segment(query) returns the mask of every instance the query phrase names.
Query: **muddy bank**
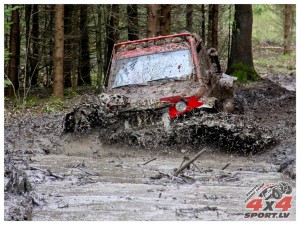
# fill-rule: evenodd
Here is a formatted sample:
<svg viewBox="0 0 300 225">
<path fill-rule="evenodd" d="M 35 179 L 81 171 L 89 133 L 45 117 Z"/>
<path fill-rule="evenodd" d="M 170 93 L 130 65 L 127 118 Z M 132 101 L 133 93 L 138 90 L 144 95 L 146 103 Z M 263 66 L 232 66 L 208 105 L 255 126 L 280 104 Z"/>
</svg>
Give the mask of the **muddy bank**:
<svg viewBox="0 0 300 225">
<path fill-rule="evenodd" d="M 296 158 L 295 160 L 296 152 L 296 92 L 287 90 L 286 88 L 280 86 L 267 79 L 253 83 L 251 86 L 242 86 L 237 89 L 236 94 L 237 98 L 243 103 L 244 109 L 243 115 L 247 118 L 254 120 L 263 126 L 268 127 L 268 128 L 279 143 L 264 153 L 263 153 L 261 157 L 266 157 L 267 161 L 281 166 L 280 167 L 279 171 L 284 173 L 295 180 L 296 176 Z M 284 84 L 289 85 L 289 82 Z"/>
<path fill-rule="evenodd" d="M 5 117 L 4 126 L 5 130 L 4 135 L 4 148 L 5 152 L 4 157 L 4 199 L 5 197 L 4 210 L 5 220 L 31 220 L 33 207 L 39 204 L 39 199 L 35 194 L 32 185 L 33 178 L 29 172 L 30 170 L 30 164 L 34 155 L 42 155 L 53 154 L 61 152 L 60 146 L 63 139 L 61 135 L 62 127 L 63 113 L 41 114 L 37 113 L 33 113 L 29 111 L 22 111 L 13 112 L 5 111 Z"/>
<path fill-rule="evenodd" d="M 63 123 L 65 112 L 55 113 L 33 113 L 29 111 L 14 113 L 5 112 L 5 164 L 4 185 L 8 184 L 12 176 L 10 165 L 25 173 L 32 187 L 31 191 L 20 195 L 9 190 L 5 190 L 5 220 L 69 220 L 225 220 L 243 220 L 245 194 L 256 184 L 263 182 L 268 183 L 283 181 L 289 182 L 294 188 L 295 170 L 295 118 L 296 114 L 295 103 L 295 92 L 286 90 L 266 80 L 263 80 L 249 85 L 242 85 L 237 89 L 236 96 L 243 104 L 244 110 L 239 111 L 238 115 L 248 121 L 254 121 L 267 128 L 277 140 L 276 144 L 253 155 L 241 155 L 236 152 L 228 152 L 209 144 L 209 151 L 202 156 L 196 163 L 199 169 L 191 168 L 186 175 L 195 179 L 183 178 L 173 180 L 165 177 L 158 180 L 153 178 L 161 172 L 172 174 L 175 168 L 179 167 L 185 155 L 192 157 L 198 150 L 208 146 L 205 142 L 192 145 L 174 145 L 167 148 L 158 145 L 156 149 L 142 147 L 136 144 L 124 146 L 123 144 L 108 146 L 100 141 L 101 135 L 97 130 L 84 134 L 63 134 Z M 145 166 L 139 166 L 153 157 L 158 158 Z M 224 172 L 221 168 L 230 162 L 231 164 Z M 295 214 L 292 210 L 290 219 L 294 219 Z"/>
</svg>

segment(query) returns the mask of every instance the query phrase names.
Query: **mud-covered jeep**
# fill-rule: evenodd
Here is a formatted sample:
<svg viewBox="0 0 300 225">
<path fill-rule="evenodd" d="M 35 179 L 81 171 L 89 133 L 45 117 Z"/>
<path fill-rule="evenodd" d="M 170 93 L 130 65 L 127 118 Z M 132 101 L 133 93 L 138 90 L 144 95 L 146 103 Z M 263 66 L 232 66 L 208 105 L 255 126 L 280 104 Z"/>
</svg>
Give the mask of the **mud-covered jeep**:
<svg viewBox="0 0 300 225">
<path fill-rule="evenodd" d="M 216 50 L 212 49 L 206 50 L 200 38 L 193 34 L 184 33 L 174 35 L 144 39 L 116 44 L 113 49 L 111 63 L 108 73 L 108 87 L 99 95 L 84 95 L 80 104 L 76 105 L 71 112 L 66 115 L 64 126 L 65 132 L 81 133 L 95 127 L 99 127 L 100 137 L 105 143 L 118 143 L 150 147 L 167 146 L 181 144 L 196 145 L 202 143 L 209 143 L 229 149 L 235 149 L 239 151 L 258 151 L 274 141 L 264 129 L 259 128 L 252 122 L 248 125 L 240 116 L 230 113 L 234 108 L 234 77 L 222 73 Z"/>
<path fill-rule="evenodd" d="M 212 49 L 207 51 L 203 45 L 201 39 L 195 35 L 187 33 L 152 38 L 120 43 L 115 45 L 113 50 L 108 83 L 106 93 L 112 95 L 119 97 L 124 105 L 117 110 L 122 113 L 125 120 L 125 127 L 140 126 L 156 124 L 161 121 L 166 129 L 170 126 L 170 120 L 182 115 L 192 110 L 207 107 L 211 108 L 214 107 L 220 110 L 233 111 L 233 84 L 234 78 L 224 74 L 222 74 L 216 50 Z M 132 115 L 137 113 L 137 117 Z"/>
</svg>

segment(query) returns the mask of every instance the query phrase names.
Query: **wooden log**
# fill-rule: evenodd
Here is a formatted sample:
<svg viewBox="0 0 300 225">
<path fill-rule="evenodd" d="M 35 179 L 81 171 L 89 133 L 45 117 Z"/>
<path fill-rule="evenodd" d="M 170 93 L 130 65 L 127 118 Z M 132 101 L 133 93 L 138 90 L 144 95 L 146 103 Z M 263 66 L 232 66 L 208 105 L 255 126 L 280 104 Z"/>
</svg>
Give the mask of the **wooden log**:
<svg viewBox="0 0 300 225">
<path fill-rule="evenodd" d="M 187 162 L 174 173 L 174 176 L 176 176 L 185 169 L 196 160 L 199 158 L 202 153 L 206 151 L 206 149 L 204 149 L 199 152 L 191 159 Z"/>
</svg>

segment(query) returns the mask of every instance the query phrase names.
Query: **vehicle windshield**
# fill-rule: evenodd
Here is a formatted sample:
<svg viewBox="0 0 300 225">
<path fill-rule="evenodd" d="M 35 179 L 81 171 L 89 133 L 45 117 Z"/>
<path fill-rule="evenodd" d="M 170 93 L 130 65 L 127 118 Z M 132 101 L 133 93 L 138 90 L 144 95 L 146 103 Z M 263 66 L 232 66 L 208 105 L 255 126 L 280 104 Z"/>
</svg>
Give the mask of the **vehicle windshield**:
<svg viewBox="0 0 300 225">
<path fill-rule="evenodd" d="M 139 85 L 144 85 L 151 81 L 166 79 L 188 79 L 191 75 L 193 71 L 193 67 L 192 58 L 189 49 L 185 49 L 183 50 L 179 50 L 152 54 L 129 58 L 117 59 L 112 69 L 112 74 L 114 74 L 115 78 L 113 82 L 112 87 L 113 88 L 124 86 Z"/>
</svg>

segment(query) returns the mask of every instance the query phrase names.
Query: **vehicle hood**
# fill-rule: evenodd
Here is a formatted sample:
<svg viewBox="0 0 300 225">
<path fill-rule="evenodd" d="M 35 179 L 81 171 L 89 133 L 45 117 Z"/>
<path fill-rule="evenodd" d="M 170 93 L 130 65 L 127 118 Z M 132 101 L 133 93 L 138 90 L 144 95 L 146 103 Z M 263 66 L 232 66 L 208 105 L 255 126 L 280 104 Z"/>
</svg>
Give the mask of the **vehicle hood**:
<svg viewBox="0 0 300 225">
<path fill-rule="evenodd" d="M 156 81 L 145 86 L 128 86 L 117 88 L 111 89 L 106 93 L 114 95 L 119 95 L 126 99 L 127 104 L 124 109 L 125 111 L 130 110 L 138 110 L 153 109 L 166 106 L 159 100 L 162 98 L 177 96 L 186 97 L 198 95 L 201 91 L 198 83 L 192 80 L 174 81 L 167 81 L 161 80 L 163 81 Z"/>
</svg>

